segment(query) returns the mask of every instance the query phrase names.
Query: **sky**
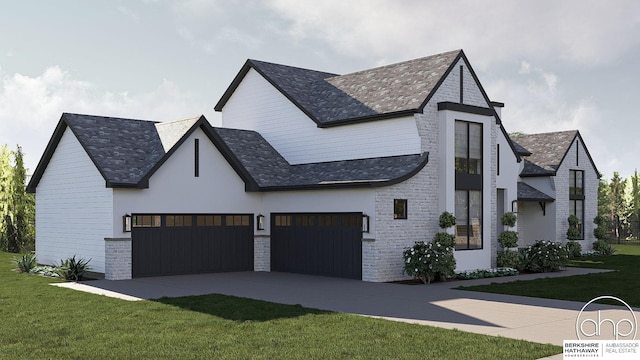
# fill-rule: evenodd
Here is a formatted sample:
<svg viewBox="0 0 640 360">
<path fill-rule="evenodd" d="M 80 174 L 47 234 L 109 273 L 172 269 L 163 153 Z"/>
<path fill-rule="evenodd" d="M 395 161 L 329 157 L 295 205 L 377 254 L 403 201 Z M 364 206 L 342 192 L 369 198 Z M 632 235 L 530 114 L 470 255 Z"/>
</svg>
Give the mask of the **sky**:
<svg viewBox="0 0 640 360">
<path fill-rule="evenodd" d="M 260 0 L 127 0 L 95 1 L 67 0 L 0 1 L 0 144 L 23 147 L 26 166 L 33 172 L 63 112 L 165 121 L 186 118 L 202 114 L 215 126 L 220 124 L 220 114 L 212 109 L 248 58 L 342 74 L 463 48 L 490 100 L 506 103 L 501 117 L 507 132 L 531 133 L 578 129 L 603 179 L 610 179 L 616 170 L 625 178 L 640 167 L 640 126 L 635 102 L 640 100 L 640 2 L 635 0 L 597 1 L 584 0 L 576 1 L 448 0 L 438 1 L 412 0 Z"/>
</svg>

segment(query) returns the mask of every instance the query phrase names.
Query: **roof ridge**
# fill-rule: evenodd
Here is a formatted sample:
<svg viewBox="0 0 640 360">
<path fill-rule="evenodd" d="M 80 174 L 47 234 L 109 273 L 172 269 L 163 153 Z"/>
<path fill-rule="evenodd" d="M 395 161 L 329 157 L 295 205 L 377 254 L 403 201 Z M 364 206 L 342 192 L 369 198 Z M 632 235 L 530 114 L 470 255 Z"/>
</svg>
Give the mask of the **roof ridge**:
<svg viewBox="0 0 640 360">
<path fill-rule="evenodd" d="M 396 66 L 403 64 L 406 64 L 419 61 L 422 61 L 429 58 L 433 58 L 447 54 L 459 53 L 464 50 L 461 49 L 458 49 L 439 53 L 421 57 L 389 64 L 375 67 L 367 69 L 360 70 L 353 72 L 340 75 L 338 76 L 344 76 L 353 75 L 379 70 Z"/>
<path fill-rule="evenodd" d="M 259 63 L 276 66 L 289 68 L 299 70 L 314 72 L 323 74 L 332 75 L 329 77 L 341 76 L 340 74 L 317 70 L 296 66 L 277 63 L 272 62 L 253 59 L 248 59 L 249 62 L 253 64 Z"/>
</svg>

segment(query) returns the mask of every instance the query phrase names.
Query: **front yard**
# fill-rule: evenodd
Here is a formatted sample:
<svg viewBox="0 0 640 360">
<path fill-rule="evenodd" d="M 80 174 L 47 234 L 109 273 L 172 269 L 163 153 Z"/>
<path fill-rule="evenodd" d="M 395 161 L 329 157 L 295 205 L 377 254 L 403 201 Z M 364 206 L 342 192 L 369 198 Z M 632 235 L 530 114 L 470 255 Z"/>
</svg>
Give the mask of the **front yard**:
<svg viewBox="0 0 640 360">
<path fill-rule="evenodd" d="M 632 245 L 614 245 L 617 251 L 615 255 L 611 256 L 584 257 L 570 260 L 568 266 L 616 270 L 612 272 L 559 278 L 546 278 L 529 281 L 519 281 L 501 284 L 494 284 L 459 288 L 466 290 L 535 297 L 586 302 L 598 296 L 609 295 L 617 297 L 634 307 L 640 307 L 640 262 L 640 246 Z"/>
<path fill-rule="evenodd" d="M 210 295 L 151 301 L 130 302 L 51 286 L 49 284 L 60 280 L 12 272 L 11 254 L 0 252 L 0 354 L 6 359 L 86 359 L 144 359 L 195 359 L 229 358 L 238 359 L 273 359 L 294 358 L 305 359 L 364 358 L 513 359 L 536 359 L 561 352 L 561 347 L 376 319 L 219 295 Z"/>
</svg>

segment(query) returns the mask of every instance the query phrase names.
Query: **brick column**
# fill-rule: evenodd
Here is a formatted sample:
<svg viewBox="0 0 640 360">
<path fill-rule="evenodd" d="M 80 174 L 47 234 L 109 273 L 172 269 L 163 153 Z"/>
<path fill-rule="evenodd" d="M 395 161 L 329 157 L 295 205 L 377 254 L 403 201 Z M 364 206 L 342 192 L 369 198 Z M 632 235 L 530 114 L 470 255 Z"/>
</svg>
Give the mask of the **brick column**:
<svg viewBox="0 0 640 360">
<path fill-rule="evenodd" d="M 132 249 L 131 238 L 105 238 L 105 279 L 110 280 L 126 280 L 132 278 Z"/>
</svg>

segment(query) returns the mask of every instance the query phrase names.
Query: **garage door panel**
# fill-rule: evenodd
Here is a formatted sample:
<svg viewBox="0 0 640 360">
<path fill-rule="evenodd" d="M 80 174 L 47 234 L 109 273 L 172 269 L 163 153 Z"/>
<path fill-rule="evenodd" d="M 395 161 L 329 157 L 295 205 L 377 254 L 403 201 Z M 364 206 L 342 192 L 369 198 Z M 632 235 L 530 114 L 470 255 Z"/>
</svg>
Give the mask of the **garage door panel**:
<svg viewBox="0 0 640 360">
<path fill-rule="evenodd" d="M 278 271 L 361 279 L 362 275 L 362 245 L 361 219 L 362 214 L 354 213 L 318 213 L 316 214 L 272 214 L 271 254 L 271 270 Z"/>
<path fill-rule="evenodd" d="M 226 215 L 222 214 L 202 215 L 160 215 L 164 218 L 161 224 L 156 223 L 151 227 L 133 227 L 132 232 L 132 272 L 134 277 L 190 274 L 214 272 L 239 271 L 253 271 L 253 215 Z M 224 220 L 227 216 L 231 217 L 231 226 L 226 226 Z M 242 217 L 243 223 L 233 222 L 233 217 Z M 167 217 L 171 217 L 168 222 L 174 226 L 167 226 Z M 215 222 L 211 220 L 214 216 L 218 218 Z M 204 217 L 209 218 L 205 224 Z"/>
</svg>

